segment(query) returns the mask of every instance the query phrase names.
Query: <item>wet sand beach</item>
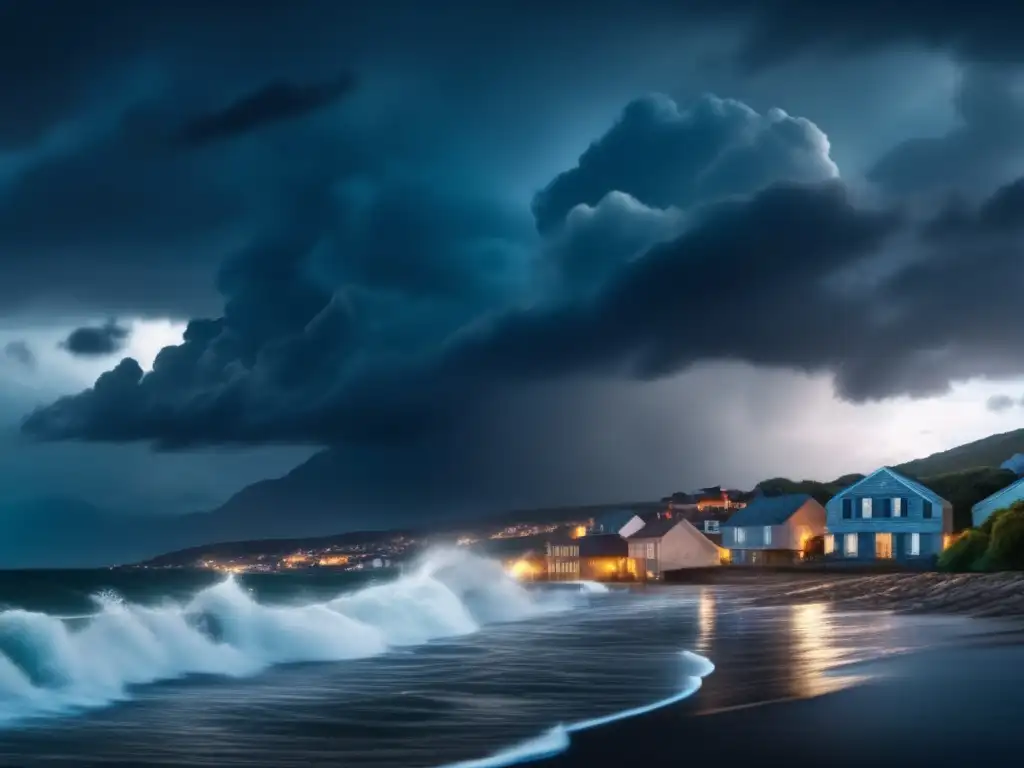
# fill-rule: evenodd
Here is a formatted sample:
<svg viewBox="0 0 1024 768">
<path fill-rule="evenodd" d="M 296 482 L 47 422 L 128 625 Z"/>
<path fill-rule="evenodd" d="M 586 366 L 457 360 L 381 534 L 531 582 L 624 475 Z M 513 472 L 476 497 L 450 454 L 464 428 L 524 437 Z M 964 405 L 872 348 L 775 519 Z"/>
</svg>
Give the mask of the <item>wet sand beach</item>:
<svg viewBox="0 0 1024 768">
<path fill-rule="evenodd" d="M 726 595 L 752 606 L 829 605 L 830 612 L 864 611 L 865 623 L 882 611 L 900 614 L 954 615 L 1003 618 L 965 623 L 976 628 L 962 644 L 899 652 L 887 658 L 841 667 L 825 676 L 846 678 L 834 691 L 793 696 L 717 708 L 719 690 L 735 686 L 722 664 L 693 698 L 672 707 L 575 735 L 568 752 L 537 764 L 559 768 L 621 765 L 666 766 L 695 765 L 884 766 L 970 766 L 986 764 L 1017 764 L 1024 742 L 1024 621 L 1015 618 L 1024 614 L 1024 579 L 1018 574 L 975 575 L 911 574 L 811 576 L 765 573 L 753 580 L 744 575 L 731 587 L 722 584 L 730 578 L 724 572 L 713 589 L 722 600 Z"/>
<path fill-rule="evenodd" d="M 560 768 L 623 765 L 665 766 L 774 764 L 796 766 L 967 766 L 1017 763 L 1024 740 L 1024 646 L 1006 645 L 921 653 L 870 665 L 873 679 L 847 689 L 819 697 L 742 707 L 703 715 L 695 713 L 704 692 L 715 689 L 714 675 L 705 680 L 705 690 L 684 704 L 576 736 L 568 753 L 538 764 Z"/>
<path fill-rule="evenodd" d="M 880 610 L 905 613 L 959 615 L 986 618 L 1024 618 L 1024 573 L 988 573 L 954 574 L 930 572 L 869 574 L 805 572 L 722 568 L 703 572 L 692 577 L 702 584 L 730 589 L 737 598 L 759 606 L 822 603 L 849 611 Z M 666 585 L 658 588 L 672 589 L 674 585 Z"/>
</svg>

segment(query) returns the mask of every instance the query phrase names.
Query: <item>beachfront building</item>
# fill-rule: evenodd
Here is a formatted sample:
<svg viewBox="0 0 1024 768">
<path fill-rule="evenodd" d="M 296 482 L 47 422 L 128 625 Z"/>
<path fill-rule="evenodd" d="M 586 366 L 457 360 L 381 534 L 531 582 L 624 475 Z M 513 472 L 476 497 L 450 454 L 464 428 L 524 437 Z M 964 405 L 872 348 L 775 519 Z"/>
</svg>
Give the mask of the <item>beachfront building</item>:
<svg viewBox="0 0 1024 768">
<path fill-rule="evenodd" d="M 628 557 L 629 548 L 627 540 L 615 533 L 589 535 L 579 540 L 579 578 L 594 581 L 614 581 L 631 580 L 636 578 L 636 563 Z"/>
<path fill-rule="evenodd" d="M 621 537 L 628 537 L 644 526 L 644 520 L 632 510 L 616 510 L 602 514 L 594 519 L 588 531 L 588 535 L 603 534 L 615 534 Z"/>
<path fill-rule="evenodd" d="M 775 497 L 757 496 L 742 509 L 737 511 L 721 525 L 722 545 L 729 553 L 729 561 L 736 565 L 791 565 L 801 560 L 810 539 L 824 534 L 826 514 L 825 508 L 808 494 L 789 494 Z"/>
<path fill-rule="evenodd" d="M 852 560 L 910 560 L 934 557 L 949 543 L 953 522 L 952 504 L 921 484 L 884 466 L 839 493 L 827 503 L 827 529 L 824 541 L 824 552 L 827 557 Z"/>
<path fill-rule="evenodd" d="M 551 536 L 546 543 L 546 567 L 548 579 L 554 581 L 574 581 L 580 579 L 580 543 L 587 537 L 575 538 L 569 531 L 561 531 Z"/>
<path fill-rule="evenodd" d="M 972 506 L 972 522 L 975 527 L 981 526 L 998 510 L 1007 508 L 1016 502 L 1024 500 L 1024 477 L 1005 487 Z"/>
<path fill-rule="evenodd" d="M 635 572 L 640 579 L 661 579 L 666 571 L 690 568 L 716 566 L 721 564 L 721 553 L 718 547 L 687 521 L 659 517 L 649 523 L 628 538 L 628 556 L 634 563 Z"/>
</svg>

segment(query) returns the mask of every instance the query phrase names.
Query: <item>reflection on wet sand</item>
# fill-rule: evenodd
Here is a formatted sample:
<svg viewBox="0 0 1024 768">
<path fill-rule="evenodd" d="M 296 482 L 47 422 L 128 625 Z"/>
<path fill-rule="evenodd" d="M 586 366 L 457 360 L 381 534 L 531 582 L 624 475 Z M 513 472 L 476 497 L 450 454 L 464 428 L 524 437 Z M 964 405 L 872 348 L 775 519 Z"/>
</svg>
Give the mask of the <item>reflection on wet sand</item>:
<svg viewBox="0 0 1024 768">
<path fill-rule="evenodd" d="M 709 589 L 702 589 L 699 596 L 698 605 L 698 634 L 695 645 L 696 652 L 702 655 L 707 655 L 714 637 L 716 621 L 716 614 L 715 593 Z"/>
<path fill-rule="evenodd" d="M 694 595 L 692 619 L 694 623 L 692 649 L 716 663 L 716 672 L 708 678 L 691 706 L 702 713 L 787 699 L 812 697 L 830 693 L 863 680 L 863 666 L 857 674 L 843 666 L 933 644 L 936 638 L 912 622 L 881 613 L 859 614 L 836 612 L 827 604 L 797 604 L 785 606 L 754 607 L 722 589 L 702 588 Z"/>
<path fill-rule="evenodd" d="M 791 695 L 805 697 L 820 695 L 842 688 L 856 681 L 855 677 L 828 673 L 844 661 L 845 654 L 838 644 L 834 619 L 825 604 L 790 605 L 790 624 L 794 655 L 792 666 Z"/>
</svg>

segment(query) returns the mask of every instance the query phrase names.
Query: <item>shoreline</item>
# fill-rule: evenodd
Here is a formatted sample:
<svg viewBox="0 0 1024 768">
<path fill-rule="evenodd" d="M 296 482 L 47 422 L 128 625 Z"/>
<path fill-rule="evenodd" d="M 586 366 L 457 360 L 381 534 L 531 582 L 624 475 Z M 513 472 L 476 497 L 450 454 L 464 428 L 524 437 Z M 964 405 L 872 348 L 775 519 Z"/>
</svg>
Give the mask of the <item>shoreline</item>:
<svg viewBox="0 0 1024 768">
<path fill-rule="evenodd" d="M 877 662 L 879 675 L 840 690 L 811 697 L 787 699 L 705 713 L 693 712 L 692 705 L 700 702 L 700 691 L 687 702 L 575 735 L 566 752 L 528 764 L 564 768 L 618 764 L 672 767 L 705 760 L 712 763 L 853 766 L 876 765 L 927 766 L 998 764 L 1020 748 L 1017 730 L 1007 725 L 1024 714 L 1024 647 L 1014 645 L 933 650 Z M 713 674 L 704 682 L 709 689 L 715 683 Z"/>
<path fill-rule="evenodd" d="M 737 595 L 755 606 L 769 606 L 820 603 L 845 611 L 888 611 L 901 614 L 936 614 L 983 618 L 1024 618 L 1024 573 L 1014 572 L 960 574 L 932 572 L 866 574 L 772 571 L 737 573 L 733 568 L 719 573 L 707 573 L 695 580 L 656 585 L 656 589 L 684 586 L 723 587 L 739 587 L 743 592 Z"/>
<path fill-rule="evenodd" d="M 832 672 L 851 681 L 835 689 L 714 709 L 702 708 L 702 698 L 716 687 L 715 672 L 704 679 L 702 688 L 685 701 L 574 735 L 565 752 L 527 763 L 543 768 L 585 768 L 595 765 L 642 764 L 649 768 L 672 767 L 691 762 L 759 764 L 777 762 L 793 766 L 858 766 L 871 765 L 934 766 L 998 763 L 1020 748 L 1018 732 L 1007 724 L 1024 718 L 1024 633 L 1004 630 L 998 621 L 986 627 L 985 620 L 1024 617 L 1024 574 L 888 574 L 871 576 L 774 573 L 715 579 L 688 587 L 737 588 L 736 597 L 752 608 L 820 603 L 842 611 L 940 615 L 984 619 L 977 625 L 982 631 L 952 646 L 938 645 L 838 667 Z"/>
</svg>

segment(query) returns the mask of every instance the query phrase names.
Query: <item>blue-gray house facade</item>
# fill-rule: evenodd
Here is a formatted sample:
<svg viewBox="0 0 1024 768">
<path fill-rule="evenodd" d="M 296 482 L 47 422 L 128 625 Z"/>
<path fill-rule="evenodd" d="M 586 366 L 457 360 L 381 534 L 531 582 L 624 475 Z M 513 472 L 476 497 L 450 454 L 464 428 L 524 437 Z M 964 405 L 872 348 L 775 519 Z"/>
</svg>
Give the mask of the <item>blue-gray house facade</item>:
<svg viewBox="0 0 1024 768">
<path fill-rule="evenodd" d="M 972 509 L 972 522 L 975 527 L 981 526 L 998 510 L 1006 508 L 1019 501 L 1024 500 L 1024 477 L 998 491 L 974 505 Z"/>
<path fill-rule="evenodd" d="M 803 558 L 807 542 L 824 533 L 826 513 L 821 504 L 807 494 L 792 494 L 776 497 L 757 496 L 746 507 L 735 512 L 720 528 L 722 536 L 721 546 L 729 552 L 729 561 L 735 565 L 790 565 Z"/>
<path fill-rule="evenodd" d="M 953 511 L 952 504 L 921 484 L 884 466 L 837 494 L 826 505 L 827 516 L 824 546 L 826 557 L 865 560 L 911 560 L 935 557 L 945 547 L 953 525 Z"/>
</svg>

